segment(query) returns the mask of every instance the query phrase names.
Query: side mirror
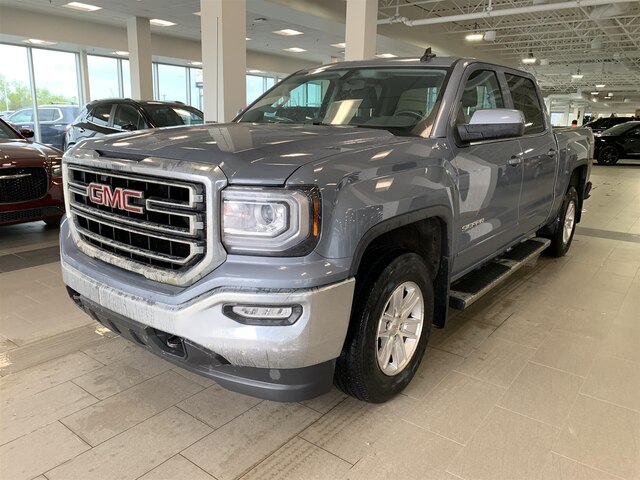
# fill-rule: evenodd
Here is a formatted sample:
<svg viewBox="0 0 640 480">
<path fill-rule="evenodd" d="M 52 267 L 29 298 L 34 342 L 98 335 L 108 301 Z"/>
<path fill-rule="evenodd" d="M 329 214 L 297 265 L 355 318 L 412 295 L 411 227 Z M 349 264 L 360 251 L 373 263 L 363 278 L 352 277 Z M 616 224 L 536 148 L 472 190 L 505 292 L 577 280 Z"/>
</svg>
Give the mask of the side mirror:
<svg viewBox="0 0 640 480">
<path fill-rule="evenodd" d="M 19 132 L 24 138 L 29 139 L 34 137 L 34 131 L 31 129 L 25 128 L 21 128 L 19 131 Z"/>
<path fill-rule="evenodd" d="M 525 121 L 523 113 L 519 110 L 503 109 L 476 110 L 468 124 L 457 124 L 457 131 L 462 141 L 467 142 L 495 139 L 519 137 L 523 135 L 525 126 Z"/>
<path fill-rule="evenodd" d="M 127 131 L 134 131 L 137 129 L 135 125 L 131 124 L 126 124 L 122 126 L 121 129 Z"/>
</svg>

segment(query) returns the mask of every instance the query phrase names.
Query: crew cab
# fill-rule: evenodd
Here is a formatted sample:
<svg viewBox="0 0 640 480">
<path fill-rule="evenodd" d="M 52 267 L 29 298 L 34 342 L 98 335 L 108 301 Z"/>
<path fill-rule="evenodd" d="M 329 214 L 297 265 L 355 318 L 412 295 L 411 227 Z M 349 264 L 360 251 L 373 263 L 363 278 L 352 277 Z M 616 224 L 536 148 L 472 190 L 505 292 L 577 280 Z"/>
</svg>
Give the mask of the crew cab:
<svg viewBox="0 0 640 480">
<path fill-rule="evenodd" d="M 472 59 L 425 57 L 340 63 L 299 71 L 265 93 L 230 123 L 163 129 L 86 141 L 66 152 L 63 163 L 67 216 L 61 231 L 62 277 L 74 302 L 109 329 L 179 365 L 212 378 L 229 389 L 273 400 L 297 401 L 326 392 L 334 382 L 346 392 L 364 401 L 383 402 L 408 385 L 422 360 L 432 326 L 445 327 L 449 306 L 464 309 L 543 249 L 558 257 L 568 250 L 591 186 L 589 179 L 594 140 L 590 130 L 579 128 L 553 133 L 535 80 L 529 73 Z"/>
</svg>

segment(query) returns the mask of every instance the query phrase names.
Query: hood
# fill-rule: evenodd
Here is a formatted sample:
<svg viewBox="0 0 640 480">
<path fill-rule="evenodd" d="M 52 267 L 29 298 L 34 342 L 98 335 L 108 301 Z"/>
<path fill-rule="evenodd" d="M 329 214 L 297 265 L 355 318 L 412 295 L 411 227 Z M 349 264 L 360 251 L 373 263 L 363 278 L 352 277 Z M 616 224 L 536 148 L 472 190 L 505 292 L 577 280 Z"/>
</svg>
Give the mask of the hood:
<svg viewBox="0 0 640 480">
<path fill-rule="evenodd" d="M 345 126 L 329 126 L 233 123 L 229 124 L 211 124 L 189 127 L 172 127 L 138 132 L 130 134 L 110 136 L 83 142 L 80 148 L 94 150 L 104 156 L 137 159 L 153 156 L 163 158 L 218 165 L 226 175 L 230 184 L 283 184 L 294 171 L 305 164 L 318 161 L 340 153 L 365 149 L 381 144 L 388 144 L 407 139 L 393 135 L 386 130 L 368 129 Z"/>
<path fill-rule="evenodd" d="M 61 156 L 62 154 L 59 150 L 37 143 L 31 143 L 25 140 L 17 139 L 2 139 L 0 142 L 0 161 L 15 161 L 40 159 L 45 160 L 52 156 Z"/>
</svg>

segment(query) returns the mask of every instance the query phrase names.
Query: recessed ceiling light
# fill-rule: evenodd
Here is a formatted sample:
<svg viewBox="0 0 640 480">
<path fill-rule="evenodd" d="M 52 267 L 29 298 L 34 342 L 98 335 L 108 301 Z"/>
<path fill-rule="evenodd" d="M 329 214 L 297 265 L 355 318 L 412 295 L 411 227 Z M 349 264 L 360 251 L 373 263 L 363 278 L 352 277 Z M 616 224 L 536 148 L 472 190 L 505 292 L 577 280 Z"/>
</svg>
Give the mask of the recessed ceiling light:
<svg viewBox="0 0 640 480">
<path fill-rule="evenodd" d="M 201 11 L 196 11 L 198 12 L 194 12 L 193 15 L 201 16 Z"/>
<path fill-rule="evenodd" d="M 483 40 L 484 36 L 484 34 L 482 33 L 470 33 L 465 36 L 465 39 L 468 41 L 479 41 Z"/>
<path fill-rule="evenodd" d="M 56 44 L 56 42 L 52 42 L 33 38 L 23 41 L 27 43 L 34 45 L 39 45 L 43 46 L 52 45 Z"/>
<path fill-rule="evenodd" d="M 272 33 L 285 36 L 293 36 L 305 34 L 303 32 L 292 29 L 281 29 L 283 30 L 273 31 Z"/>
<path fill-rule="evenodd" d="M 200 61 L 194 61 L 190 62 L 190 65 L 197 66 L 201 66 L 202 64 L 202 62 Z"/>
<path fill-rule="evenodd" d="M 603 84 L 596 84 L 595 87 L 598 88 L 603 88 L 607 85 Z"/>
<path fill-rule="evenodd" d="M 581 74 L 573 74 L 571 75 L 572 79 L 582 79 L 583 77 L 583 75 Z"/>
<path fill-rule="evenodd" d="M 520 61 L 524 64 L 535 64 L 537 60 L 535 57 L 526 57 L 528 58 L 524 58 Z"/>
<path fill-rule="evenodd" d="M 397 55 L 390 53 L 384 53 L 380 54 L 376 54 L 376 57 L 381 58 L 393 58 L 397 57 Z"/>
<path fill-rule="evenodd" d="M 600 92 L 598 91 L 593 91 L 589 93 L 591 93 L 591 95 L 599 95 Z"/>
<path fill-rule="evenodd" d="M 124 56 L 128 56 L 129 54 L 129 52 L 127 51 L 114 51 L 113 53 L 117 55 Z"/>
<path fill-rule="evenodd" d="M 246 37 L 245 40 L 247 41 L 251 41 L 252 39 L 248 37 Z"/>
<path fill-rule="evenodd" d="M 176 23 L 170 21 L 159 19 L 152 19 L 148 22 L 153 25 L 164 27 L 176 25 Z"/>
<path fill-rule="evenodd" d="M 613 95 L 613 93 L 609 92 L 607 95 L 610 97 L 614 96 Z"/>
<path fill-rule="evenodd" d="M 333 47 L 342 49 L 346 47 L 346 43 L 342 42 L 342 43 L 331 44 Z"/>
<path fill-rule="evenodd" d="M 261 70 L 253 69 L 251 69 L 247 71 L 249 72 L 247 73 L 253 73 L 251 74 L 260 73 L 265 73 Z"/>
<path fill-rule="evenodd" d="M 296 53 L 300 53 L 308 51 L 307 50 L 297 47 L 292 47 L 283 49 L 285 51 Z"/>
<path fill-rule="evenodd" d="M 64 7 L 81 11 L 90 12 L 96 11 L 102 9 L 102 7 L 78 2 L 69 2 L 71 3 L 64 4 L 63 7 Z"/>
</svg>

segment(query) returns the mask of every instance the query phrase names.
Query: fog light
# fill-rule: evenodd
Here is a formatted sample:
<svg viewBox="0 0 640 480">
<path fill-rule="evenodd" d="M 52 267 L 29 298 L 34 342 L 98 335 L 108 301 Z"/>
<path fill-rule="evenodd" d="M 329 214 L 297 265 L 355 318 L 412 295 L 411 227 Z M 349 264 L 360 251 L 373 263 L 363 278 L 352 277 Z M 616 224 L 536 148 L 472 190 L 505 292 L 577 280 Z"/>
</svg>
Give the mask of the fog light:
<svg viewBox="0 0 640 480">
<path fill-rule="evenodd" d="M 301 305 L 236 305 L 228 304 L 223 306 L 223 313 L 228 317 L 234 320 L 247 325 L 255 325 L 276 326 L 291 325 L 297 321 L 303 311 Z"/>
</svg>

